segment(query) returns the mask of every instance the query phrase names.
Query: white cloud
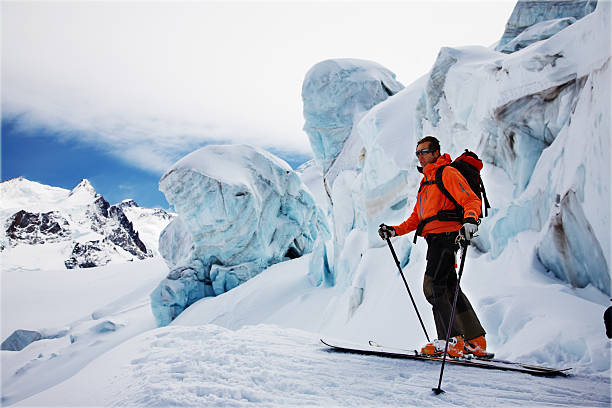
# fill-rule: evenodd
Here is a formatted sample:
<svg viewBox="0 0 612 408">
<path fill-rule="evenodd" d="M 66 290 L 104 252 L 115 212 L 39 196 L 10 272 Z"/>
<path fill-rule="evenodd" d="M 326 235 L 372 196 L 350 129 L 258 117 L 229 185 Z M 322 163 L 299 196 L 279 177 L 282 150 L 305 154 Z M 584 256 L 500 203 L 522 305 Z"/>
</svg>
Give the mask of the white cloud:
<svg viewBox="0 0 612 408">
<path fill-rule="evenodd" d="M 303 77 L 312 65 L 327 58 L 346 57 L 374 60 L 394 71 L 405 86 L 430 69 L 441 46 L 488 45 L 500 39 L 514 2 L 405 2 L 383 3 L 345 2 L 335 3 L 311 2 L 304 3 L 154 2 L 87 2 L 2 2 L 2 93 L 3 115 L 27 113 L 30 124 L 75 131 L 70 137 L 79 137 L 102 146 L 115 154 L 144 168 L 160 171 L 179 155 L 212 140 L 250 143 L 285 151 L 310 152 L 308 140 L 303 131 L 301 88 Z"/>
</svg>

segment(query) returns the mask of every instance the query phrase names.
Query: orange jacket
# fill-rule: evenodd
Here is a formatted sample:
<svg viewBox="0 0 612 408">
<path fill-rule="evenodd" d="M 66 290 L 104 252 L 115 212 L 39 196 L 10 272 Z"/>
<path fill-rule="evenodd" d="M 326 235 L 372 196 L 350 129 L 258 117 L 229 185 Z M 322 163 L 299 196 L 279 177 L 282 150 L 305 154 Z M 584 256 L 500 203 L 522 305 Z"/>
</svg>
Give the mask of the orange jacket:
<svg viewBox="0 0 612 408">
<path fill-rule="evenodd" d="M 436 214 L 441 210 L 450 210 L 455 209 L 455 205 L 447 198 L 435 184 L 424 185 L 418 194 L 416 203 L 410 217 L 399 225 L 393 227 L 398 235 L 403 235 L 416 230 L 420 221 Z M 469 186 L 466 180 L 457 169 L 449 166 L 443 170 L 442 178 L 444 185 L 453 197 L 464 209 L 464 219 L 471 218 L 478 220 L 481 210 L 481 201 Z M 462 227 L 462 223 L 455 221 L 445 221 L 433 220 L 425 225 L 422 235 L 425 236 L 430 233 L 436 233 L 456 231 Z M 435 180 L 436 172 L 440 166 L 447 165 L 452 162 L 449 154 L 443 154 L 433 163 L 428 164 L 423 171 L 424 177 L 421 182 Z"/>
</svg>

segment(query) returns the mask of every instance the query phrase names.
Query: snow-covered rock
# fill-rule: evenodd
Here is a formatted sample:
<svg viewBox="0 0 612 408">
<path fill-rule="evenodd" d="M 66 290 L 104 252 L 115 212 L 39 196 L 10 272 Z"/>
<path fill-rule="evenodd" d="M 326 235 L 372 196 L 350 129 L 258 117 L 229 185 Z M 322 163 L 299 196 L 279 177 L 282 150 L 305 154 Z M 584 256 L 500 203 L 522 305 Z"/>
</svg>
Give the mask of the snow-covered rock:
<svg viewBox="0 0 612 408">
<path fill-rule="evenodd" d="M 57 212 L 53 211 L 45 213 L 32 213 L 22 210 L 13 215 L 9 220 L 9 225 L 6 231 L 8 238 L 16 245 L 17 243 L 38 244 L 43 244 L 46 242 L 54 242 L 71 239 L 71 235 L 68 221 Z"/>
<path fill-rule="evenodd" d="M 597 5 L 597 0 L 519 0 L 516 5 L 508 21 L 503 35 L 495 50 L 509 52 L 518 50 L 519 48 L 513 50 L 506 45 L 518 37 L 522 32 L 538 23 L 567 17 L 571 17 L 578 20 L 593 12 Z"/>
<path fill-rule="evenodd" d="M 70 258 L 64 262 L 67 269 L 96 267 L 105 265 L 111 261 L 111 254 L 114 248 L 105 238 L 104 240 L 89 241 L 82 243 L 77 242 L 72 250 Z"/>
<path fill-rule="evenodd" d="M 133 228 L 138 231 L 139 237 L 146 247 L 155 255 L 159 254 L 160 233 L 167 227 L 169 223 L 176 219 L 177 215 L 160 208 L 146 208 L 138 206 L 133 200 L 125 200 L 115 206 L 122 208 L 123 212 L 128 219 L 133 224 Z"/>
<path fill-rule="evenodd" d="M 302 97 L 304 105 L 305 131 L 309 137 L 314 156 L 324 173 L 328 172 L 344 145 L 352 130 L 353 125 L 360 115 L 379 103 L 403 89 L 403 85 L 395 80 L 395 74 L 377 63 L 363 60 L 351 59 L 333 59 L 321 62 L 312 67 L 305 76 L 302 89 Z"/>
<path fill-rule="evenodd" d="M 124 210 L 127 208 L 136 208 L 140 206 L 132 199 L 126 199 L 115 205 L 123 210 Z"/>
<path fill-rule="evenodd" d="M 327 227 L 323 215 L 297 174 L 283 161 L 263 150 L 245 145 L 209 145 L 186 156 L 170 168 L 160 179 L 160 189 L 178 213 L 178 219 L 171 223 L 160 236 L 160 251 L 172 269 L 169 275 L 152 294 L 153 310 L 160 325 L 168 324 L 181 311 L 199 298 L 223 293 L 253 277 L 270 265 L 311 252 L 318 237 L 327 233 Z"/>
</svg>

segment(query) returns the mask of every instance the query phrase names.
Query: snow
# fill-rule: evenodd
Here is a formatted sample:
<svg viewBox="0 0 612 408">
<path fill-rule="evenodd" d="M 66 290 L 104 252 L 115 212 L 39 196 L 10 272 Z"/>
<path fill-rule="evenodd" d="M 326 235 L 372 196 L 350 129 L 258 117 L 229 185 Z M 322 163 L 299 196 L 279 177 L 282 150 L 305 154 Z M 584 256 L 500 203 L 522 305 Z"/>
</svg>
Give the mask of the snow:
<svg viewBox="0 0 612 408">
<path fill-rule="evenodd" d="M 562 379 L 538 378 L 516 373 L 487 372 L 486 381 L 474 375 L 483 371 L 462 367 L 447 367 L 444 374 L 452 379 L 443 388 L 448 392 L 440 396 L 432 396 L 431 388 L 439 365 L 421 362 L 387 359 L 371 356 L 349 355 L 329 352 L 312 333 L 266 325 L 250 326 L 234 331 L 214 325 L 204 325 L 193 327 L 167 327 L 151 331 L 129 341 L 89 366 L 78 376 L 49 391 L 23 401 L 17 406 L 52 405 L 86 406 L 93 404 L 103 406 L 197 406 L 226 407 L 259 406 L 274 407 L 297 406 L 354 406 L 377 407 L 418 406 L 504 406 L 508 405 L 537 406 L 607 406 L 611 400 L 601 395 L 602 387 L 584 378 Z M 533 393 L 524 392 L 529 389 L 542 391 Z"/>
<path fill-rule="evenodd" d="M 525 362 L 574 367 L 574 376 L 567 378 L 542 378 L 516 373 L 483 371 L 477 368 L 446 366 L 443 387 L 448 393 L 435 397 L 430 390 L 438 383 L 439 364 L 332 353 L 318 341 L 321 336 L 366 341 L 371 338 L 384 345 L 411 348 L 425 341 L 424 337 L 400 278 L 386 247 L 377 249 L 368 263 L 379 266 L 363 276 L 365 287 L 363 302 L 349 319 L 349 296 L 339 287 L 314 288 L 305 277 L 310 255 L 273 266 L 240 286 L 219 296 L 202 299 L 184 312 L 169 326 L 146 331 L 122 343 L 95 360 L 65 382 L 20 402 L 16 406 L 100 406 L 123 405 L 132 406 L 177 405 L 200 406 L 488 406 L 526 405 L 531 406 L 607 406 L 611 403 L 609 375 L 605 368 L 610 344 L 605 340 L 601 323 L 601 292 L 589 290 L 575 291 L 525 267 L 533 260 L 525 255 L 534 237 L 521 237 L 507 253 L 508 258 L 492 261 L 474 252 L 468 254 L 464 286 L 478 303 L 485 324 L 490 330 L 491 347 L 500 358 L 518 358 Z M 500 279 L 493 271 L 511 263 L 521 272 L 509 275 L 504 285 L 494 284 Z M 415 297 L 429 330 L 434 326 L 421 295 Z M 415 290 L 423 277 L 411 269 L 405 270 L 409 285 Z M 418 268 L 423 266 L 423 245 L 415 248 Z M 584 350 L 582 342 L 591 347 L 589 356 L 579 354 Z M 578 331 L 594 334 L 587 336 L 572 335 Z"/>
<path fill-rule="evenodd" d="M 4 264 L 2 270 L 2 335 L 4 339 L 16 329 L 37 330 L 44 338 L 34 342 L 19 352 L 1 351 L 2 371 L 2 405 L 10 404 L 55 385 L 73 376 L 89 363 L 124 341 L 138 334 L 157 327 L 151 311 L 149 293 L 167 272 L 164 262 L 159 257 L 138 262 L 111 264 L 105 266 L 80 270 L 52 269 L 30 270 L 7 268 Z"/>
<path fill-rule="evenodd" d="M 609 305 L 610 231 L 610 3 L 600 1 L 595 11 L 549 37 L 508 55 L 482 47 L 443 48 L 430 73 L 393 95 L 348 117 L 346 138 L 336 143 L 335 161 L 328 169 L 320 157 L 294 172 L 269 153 L 247 149 L 218 156 L 197 152 L 181 160 L 162 181 L 162 188 L 171 188 L 178 215 L 161 234 L 158 256 L 141 262 L 114 264 L 88 270 L 66 270 L 52 262 L 62 243 L 15 247 L 2 254 L 2 338 L 16 329 L 39 331 L 43 338 L 18 351 L 0 351 L 2 362 L 2 404 L 22 406 L 390 406 L 611 406 L 611 342 L 605 335 L 602 314 Z M 493 209 L 479 227 L 479 236 L 468 249 L 462 285 L 487 332 L 488 349 L 499 358 L 562 368 L 572 367 L 570 378 L 545 378 L 447 365 L 440 397 L 431 394 L 439 379 L 439 364 L 332 352 L 318 341 L 323 336 L 365 345 L 370 339 L 389 347 L 414 349 L 426 342 L 424 334 L 389 249 L 376 233 L 379 222 L 399 223 L 411 212 L 420 176 L 415 170 L 414 148 L 419 137 L 430 133 L 440 137 L 443 149 L 453 156 L 468 147 L 486 159 L 482 175 Z M 267 264 L 254 275 L 242 262 L 217 264 L 204 271 L 201 245 L 206 226 L 229 218 L 239 232 L 256 230 L 257 220 L 230 203 L 222 209 L 217 202 L 193 199 L 204 192 L 191 186 L 212 177 L 211 192 L 221 185 L 229 197 L 257 184 L 255 174 L 264 175 L 270 190 L 250 189 L 251 209 L 264 208 L 265 191 L 303 190 L 331 230 L 331 237 L 323 233 L 301 257 Z M 412 244 L 412 234 L 391 239 L 428 333 L 435 333 L 431 308 L 421 292 L 426 250 L 423 238 Z M 208 278 L 218 294 L 201 298 L 181 290 L 188 306 L 166 327 L 156 328 L 149 294 L 165 275 L 173 290 Z M 70 192 L 44 187 L 31 192 L 62 201 Z M 319 102 L 347 107 L 335 93 L 322 95 Z M 218 243 L 231 253 L 238 245 L 228 235 Z M 563 17 L 554 11 L 541 21 Z M 290 180 L 287 184 L 276 183 L 285 173 Z M 518 8 L 537 5 L 533 2 L 519 2 Z M 183 176 L 170 183 L 170 173 Z M 517 139 L 509 144 L 511 130 Z M 155 227 L 147 235 L 156 237 Z"/>
</svg>

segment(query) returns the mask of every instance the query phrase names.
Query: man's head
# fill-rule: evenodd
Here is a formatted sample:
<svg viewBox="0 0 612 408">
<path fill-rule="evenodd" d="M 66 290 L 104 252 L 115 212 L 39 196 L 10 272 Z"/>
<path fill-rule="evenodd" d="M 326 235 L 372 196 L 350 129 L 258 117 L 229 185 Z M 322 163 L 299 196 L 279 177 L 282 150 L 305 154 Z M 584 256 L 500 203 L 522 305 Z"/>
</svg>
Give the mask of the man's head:
<svg viewBox="0 0 612 408">
<path fill-rule="evenodd" d="M 436 161 L 440 155 L 440 147 L 439 140 L 433 136 L 427 136 L 417 142 L 416 154 L 420 164 L 422 168 L 425 168 L 427 165 Z"/>
</svg>

